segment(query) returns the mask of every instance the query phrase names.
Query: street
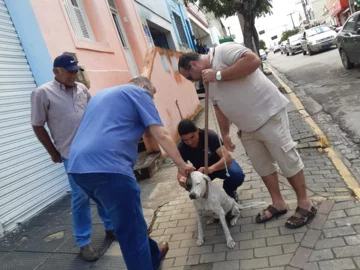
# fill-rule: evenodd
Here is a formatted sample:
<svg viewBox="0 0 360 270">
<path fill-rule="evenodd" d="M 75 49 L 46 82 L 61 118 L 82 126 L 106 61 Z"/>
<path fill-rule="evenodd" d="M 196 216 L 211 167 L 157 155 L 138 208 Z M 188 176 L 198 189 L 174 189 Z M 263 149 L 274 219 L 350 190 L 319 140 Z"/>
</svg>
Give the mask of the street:
<svg viewBox="0 0 360 270">
<path fill-rule="evenodd" d="M 305 56 L 301 53 L 291 56 L 269 53 L 268 58 L 268 63 L 284 76 L 284 80 L 290 85 L 305 107 L 308 112 L 320 126 L 329 138 L 330 142 L 338 151 L 342 153 L 347 162 L 348 167 L 354 172 L 359 180 L 359 155 L 358 143 L 360 143 L 360 123 L 358 119 L 360 118 L 360 68 L 358 66 L 351 70 L 346 70 L 343 66 L 337 49 L 334 48 L 330 50 L 318 53 L 312 56 L 307 55 Z"/>
</svg>

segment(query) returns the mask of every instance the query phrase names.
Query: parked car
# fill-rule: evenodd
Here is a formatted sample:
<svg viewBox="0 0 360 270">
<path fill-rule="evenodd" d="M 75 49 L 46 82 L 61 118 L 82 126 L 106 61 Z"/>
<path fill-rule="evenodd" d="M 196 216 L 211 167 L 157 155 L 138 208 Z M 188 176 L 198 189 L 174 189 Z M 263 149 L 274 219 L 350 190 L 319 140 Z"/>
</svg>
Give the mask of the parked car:
<svg viewBox="0 0 360 270">
<path fill-rule="evenodd" d="M 338 47 L 342 62 L 345 68 L 349 69 L 353 68 L 355 64 L 360 64 L 360 12 L 357 12 L 350 16 L 339 33 L 337 39 Z"/>
<path fill-rule="evenodd" d="M 322 25 L 321 26 L 317 26 L 306 30 L 303 32 L 301 44 L 302 48 L 303 54 L 309 53 L 309 55 L 313 55 L 316 51 L 317 52 L 328 49 L 335 45 L 336 45 L 336 39 L 337 33 L 329 28 L 328 26 Z"/>
<path fill-rule="evenodd" d="M 286 52 L 285 48 L 286 44 L 286 41 L 285 41 L 283 42 L 282 42 L 280 46 L 281 54 L 285 54 Z"/>
<path fill-rule="evenodd" d="M 294 54 L 302 51 L 301 40 L 302 40 L 302 36 L 301 34 L 297 34 L 290 37 L 289 37 L 288 41 L 285 46 L 285 48 L 287 56 L 291 55 L 295 55 Z"/>
<path fill-rule="evenodd" d="M 267 60 L 267 56 L 266 52 L 262 49 L 260 49 L 259 52 L 260 57 L 262 61 L 263 61 Z"/>
<path fill-rule="evenodd" d="M 276 45 L 275 46 L 273 50 L 274 54 L 280 51 L 281 51 L 280 46 Z"/>
</svg>

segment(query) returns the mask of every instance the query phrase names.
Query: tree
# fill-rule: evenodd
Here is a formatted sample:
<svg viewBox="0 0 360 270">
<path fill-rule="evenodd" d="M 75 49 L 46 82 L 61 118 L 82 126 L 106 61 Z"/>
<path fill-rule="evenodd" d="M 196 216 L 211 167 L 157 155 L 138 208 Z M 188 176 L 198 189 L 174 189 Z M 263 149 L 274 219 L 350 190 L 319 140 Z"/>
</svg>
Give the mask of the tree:
<svg viewBox="0 0 360 270">
<path fill-rule="evenodd" d="M 261 40 L 260 41 L 259 45 L 260 49 L 266 50 L 267 49 L 265 41 Z"/>
<path fill-rule="evenodd" d="M 244 41 L 245 46 L 251 49 L 258 54 L 260 47 L 260 42 L 259 38 L 258 33 L 255 26 L 255 20 L 256 18 L 272 14 L 272 0 L 184 0 L 185 4 L 190 3 L 198 3 L 200 9 L 203 9 L 207 12 L 213 12 L 216 17 L 227 17 L 232 16 L 237 14 L 243 31 Z"/>
<path fill-rule="evenodd" d="M 282 36 L 279 42 L 280 45 L 283 41 L 285 41 L 290 37 L 298 33 L 299 33 L 300 29 L 291 29 L 293 30 L 284 31 L 282 34 Z"/>
</svg>

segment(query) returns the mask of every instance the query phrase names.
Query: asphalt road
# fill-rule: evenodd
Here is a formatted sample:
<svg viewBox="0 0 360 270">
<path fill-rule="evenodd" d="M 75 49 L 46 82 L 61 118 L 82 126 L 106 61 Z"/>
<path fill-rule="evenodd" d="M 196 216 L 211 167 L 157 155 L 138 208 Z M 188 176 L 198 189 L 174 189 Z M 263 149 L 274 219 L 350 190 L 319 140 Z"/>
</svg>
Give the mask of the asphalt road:
<svg viewBox="0 0 360 270">
<path fill-rule="evenodd" d="M 322 110 L 330 114 L 335 122 L 352 138 L 354 142 L 360 143 L 360 67 L 358 66 L 352 70 L 347 70 L 343 68 L 337 48 L 323 52 L 311 56 L 307 55 L 305 56 L 301 53 L 294 56 L 281 55 L 280 53 L 273 54 L 271 51 L 268 56 L 268 62 L 278 71 L 284 75 L 291 83 L 296 92 L 298 91 L 305 92 L 309 100 L 304 106 L 310 114 L 314 114 Z"/>
</svg>

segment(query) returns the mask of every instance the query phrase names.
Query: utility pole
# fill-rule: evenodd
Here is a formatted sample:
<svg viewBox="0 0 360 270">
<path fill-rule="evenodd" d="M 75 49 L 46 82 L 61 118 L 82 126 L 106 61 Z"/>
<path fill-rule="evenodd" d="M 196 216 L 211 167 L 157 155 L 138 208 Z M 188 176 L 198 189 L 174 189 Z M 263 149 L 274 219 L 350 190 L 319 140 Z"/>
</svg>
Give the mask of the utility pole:
<svg viewBox="0 0 360 270">
<path fill-rule="evenodd" d="M 310 20 L 309 21 L 309 16 L 307 11 L 306 9 L 307 1 L 305 0 L 301 0 L 301 1 L 296 3 L 296 4 L 300 4 L 301 3 L 303 7 L 304 12 L 306 20 L 309 22 Z"/>
<path fill-rule="evenodd" d="M 294 23 L 293 16 L 292 15 L 296 12 L 293 12 L 289 14 L 286 16 L 291 16 L 292 23 L 293 25 L 293 29 L 295 29 L 296 28 Z"/>
</svg>

